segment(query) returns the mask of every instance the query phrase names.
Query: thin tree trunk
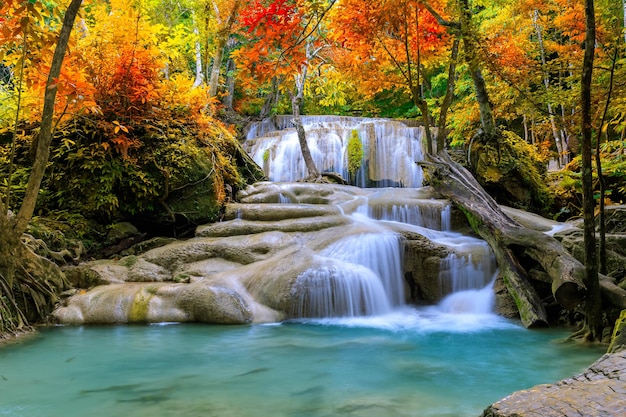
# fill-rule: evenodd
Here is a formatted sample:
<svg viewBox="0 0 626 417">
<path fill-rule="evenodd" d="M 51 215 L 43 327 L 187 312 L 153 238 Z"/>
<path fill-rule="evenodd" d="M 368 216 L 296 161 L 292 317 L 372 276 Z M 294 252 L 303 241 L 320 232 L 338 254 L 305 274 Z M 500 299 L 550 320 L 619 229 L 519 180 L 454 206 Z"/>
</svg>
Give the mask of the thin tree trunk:
<svg viewBox="0 0 626 417">
<path fill-rule="evenodd" d="M 582 168 L 584 228 L 585 266 L 585 282 L 588 292 L 585 304 L 585 326 L 583 330 L 585 339 L 592 341 L 599 341 L 602 337 L 602 322 L 600 289 L 598 273 L 595 232 L 593 186 L 592 171 L 592 126 L 591 103 L 591 91 L 595 41 L 595 13 L 593 0 L 585 0 L 585 23 L 586 31 L 584 56 L 581 82 Z"/>
<path fill-rule="evenodd" d="M 225 38 L 221 33 L 218 39 L 218 43 L 216 47 L 215 53 L 213 57 L 213 61 L 210 80 L 209 83 L 209 93 L 210 97 L 216 97 L 218 88 L 224 49 L 227 41 L 227 33 Z"/>
<path fill-rule="evenodd" d="M 65 284 L 63 274 L 57 266 L 48 260 L 35 254 L 22 243 L 21 237 L 32 217 L 50 153 L 55 103 L 57 91 L 57 82 L 76 16 L 83 0 L 72 0 L 66 10 L 51 64 L 45 89 L 41 123 L 33 165 L 22 204 L 16 216 L 0 201 L 0 292 L 3 296 L 0 300 L 3 312 L 0 316 L 0 338 L 6 332 L 15 332 L 28 328 L 28 318 L 40 319 L 49 312 L 49 308 L 57 301 L 55 291 L 63 289 Z"/>
<path fill-rule="evenodd" d="M 529 136 L 528 119 L 526 113 L 524 113 L 523 116 L 524 137 L 525 142 L 530 143 L 531 143 Z"/>
<path fill-rule="evenodd" d="M 228 59 L 226 69 L 227 73 L 226 78 L 226 83 L 227 95 L 224 99 L 224 104 L 227 110 L 233 110 L 233 101 L 234 97 L 235 81 L 234 72 L 236 68 L 236 65 L 233 59 Z"/>
<path fill-rule="evenodd" d="M 24 199 L 17 216 L 13 232 L 19 237 L 26 230 L 27 226 L 33 215 L 40 187 L 49 158 L 52 133 L 55 99 L 58 89 L 56 80 L 58 79 L 74 22 L 83 0 L 72 0 L 66 11 L 49 72 L 44 97 L 44 105 L 42 113 L 42 119 L 33 166 L 27 186 Z"/>
<path fill-rule="evenodd" d="M 606 185 L 602 170 L 601 153 L 600 145 L 602 132 L 606 119 L 610 103 L 614 82 L 614 77 L 618 54 L 618 49 L 616 46 L 612 60 L 612 64 L 610 74 L 609 89 L 607 93 L 607 97 L 600 125 L 597 131 L 596 144 L 596 151 L 595 156 L 598 180 L 600 188 L 599 211 L 599 230 L 600 234 L 599 251 L 599 268 L 601 274 L 607 274 L 606 236 L 605 203 L 604 201 L 605 197 Z M 607 127 L 607 137 L 608 135 L 608 125 Z"/>
<path fill-rule="evenodd" d="M 547 69 L 547 61 L 545 55 L 545 51 L 542 32 L 541 28 L 537 22 L 539 13 L 536 9 L 533 14 L 533 23 L 539 44 L 544 86 L 547 94 L 550 88 L 550 84 L 549 75 Z M 558 130 L 556 124 L 552 104 L 548 103 L 547 105 L 550 123 L 554 140 L 558 154 L 557 162 L 560 169 L 564 164 L 563 155 L 564 157 L 564 151 Z"/>
<path fill-rule="evenodd" d="M 241 1 L 239 0 L 234 1 L 233 6 L 225 20 L 221 17 L 216 2 L 213 3 L 217 18 L 221 26 L 217 36 L 217 43 L 212 66 L 211 75 L 209 83 L 209 95 L 214 98 L 217 94 L 224 51 L 230 35 L 232 27 L 236 18 Z"/>
<path fill-rule="evenodd" d="M 444 151 L 446 147 L 445 142 L 447 136 L 446 125 L 448 110 L 452 102 L 454 95 L 454 91 L 456 79 L 456 62 L 458 58 L 459 40 L 457 36 L 453 42 L 451 51 L 450 62 L 448 72 L 448 82 L 445 96 L 441 105 L 439 114 L 437 136 L 436 140 L 438 153 Z"/>
<path fill-rule="evenodd" d="M 199 37 L 199 32 L 198 27 L 194 26 L 193 32 L 196 38 L 194 43 L 195 45 L 195 63 L 196 67 L 195 72 L 195 79 L 193 84 L 193 88 L 197 88 L 203 83 L 204 77 L 202 67 L 202 60 L 201 47 Z"/>
<path fill-rule="evenodd" d="M 479 54 L 472 22 L 472 14 L 468 0 L 459 0 L 461 12 L 461 30 L 465 53 L 465 59 L 474 85 L 477 102 L 479 106 L 482 127 L 484 132 L 490 137 L 496 135 L 496 128 L 489 97 L 486 86 L 479 63 Z"/>
<path fill-rule="evenodd" d="M 293 123 L 296 129 L 303 158 L 308 172 L 309 178 L 317 180 L 321 177 L 321 175 L 314 162 L 306 139 L 306 135 L 300 116 L 300 109 L 303 102 L 304 86 L 306 80 L 308 68 L 308 63 L 305 62 L 302 66 L 301 73 L 296 78 L 296 85 L 297 93 L 292 98 Z"/>
<path fill-rule="evenodd" d="M 413 80 L 409 43 L 409 32 L 408 23 L 405 24 L 405 33 L 404 40 L 405 52 L 408 66 L 407 73 L 408 82 L 413 98 L 415 104 L 420 110 L 426 136 L 427 144 L 427 152 L 432 155 L 433 151 L 433 141 L 428 106 L 427 102 L 423 99 L 423 89 L 420 81 L 421 61 L 421 54 L 419 30 L 419 9 L 415 9 L 417 49 L 417 58 L 416 73 L 417 79 L 415 84 Z M 409 11 L 405 9 L 405 13 L 409 14 Z"/>
</svg>

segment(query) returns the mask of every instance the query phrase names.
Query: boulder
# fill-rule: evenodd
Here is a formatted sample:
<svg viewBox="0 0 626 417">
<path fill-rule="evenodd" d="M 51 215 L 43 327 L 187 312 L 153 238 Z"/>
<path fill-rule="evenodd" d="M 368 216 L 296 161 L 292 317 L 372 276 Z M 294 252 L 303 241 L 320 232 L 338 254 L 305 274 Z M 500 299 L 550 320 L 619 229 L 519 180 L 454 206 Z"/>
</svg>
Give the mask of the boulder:
<svg viewBox="0 0 626 417">
<path fill-rule="evenodd" d="M 551 384 L 538 385 L 527 390 L 519 391 L 491 405 L 483 412 L 482 417 L 562 417 L 566 416 L 603 417 L 620 417 L 626 415 L 626 350 L 616 353 L 606 354 L 579 375 Z"/>
</svg>

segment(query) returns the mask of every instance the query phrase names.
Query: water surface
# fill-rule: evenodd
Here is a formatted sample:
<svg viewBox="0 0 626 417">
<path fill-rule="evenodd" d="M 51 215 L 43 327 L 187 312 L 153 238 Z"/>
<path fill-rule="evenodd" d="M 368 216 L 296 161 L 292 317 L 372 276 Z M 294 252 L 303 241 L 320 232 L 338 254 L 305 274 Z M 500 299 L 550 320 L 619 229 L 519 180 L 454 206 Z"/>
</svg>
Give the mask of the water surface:
<svg viewBox="0 0 626 417">
<path fill-rule="evenodd" d="M 601 355 L 601 351 L 561 342 L 568 333 L 562 330 L 530 331 L 494 315 L 445 314 L 432 308 L 423 310 L 407 309 L 382 317 L 335 319 L 265 325 L 225 326 L 178 324 L 142 326 L 62 327 L 44 329 L 37 339 L 0 349 L 0 415 L 32 417 L 115 416 L 185 416 L 254 417 L 309 416 L 362 416 L 477 417 L 486 406 L 516 390 L 554 381 L 578 373 Z"/>
</svg>

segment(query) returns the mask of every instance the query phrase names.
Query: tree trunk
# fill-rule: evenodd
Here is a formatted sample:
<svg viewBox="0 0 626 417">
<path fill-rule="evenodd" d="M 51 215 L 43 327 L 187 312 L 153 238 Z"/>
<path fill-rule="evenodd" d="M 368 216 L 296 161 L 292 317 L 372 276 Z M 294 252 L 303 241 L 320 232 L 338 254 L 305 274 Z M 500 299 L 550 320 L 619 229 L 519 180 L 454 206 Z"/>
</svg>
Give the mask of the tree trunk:
<svg viewBox="0 0 626 417">
<path fill-rule="evenodd" d="M 42 112 L 42 120 L 36 150 L 35 158 L 23 202 L 16 217 L 0 201 L 0 293 L 0 335 L 18 331 L 28 326 L 28 321 L 41 319 L 49 313 L 51 307 L 55 301 L 55 291 L 63 289 L 65 282 L 63 274 L 55 264 L 33 253 L 21 242 L 21 237 L 32 217 L 50 153 L 54 111 L 57 89 L 56 81 L 59 76 L 72 28 L 82 0 L 72 0 L 65 13 L 57 44 L 53 56 L 44 95 L 44 106 Z"/>
<path fill-rule="evenodd" d="M 299 91 L 297 95 L 292 98 L 293 123 L 296 129 L 301 150 L 304 161 L 307 168 L 309 179 L 318 180 L 321 176 L 314 162 L 306 139 L 306 135 L 300 116 L 300 108 L 302 101 L 302 91 Z"/>
<path fill-rule="evenodd" d="M 415 105 L 420 109 L 420 111 L 426 137 L 427 145 L 427 152 L 433 154 L 433 143 L 431 127 L 428 106 L 427 102 L 421 98 L 418 91 L 412 91 L 413 100 Z M 417 90 L 416 88 L 412 90 Z"/>
<path fill-rule="evenodd" d="M 233 104 L 235 84 L 235 78 L 233 73 L 236 69 L 235 62 L 231 59 L 227 60 L 227 65 L 226 88 L 228 93 L 224 99 L 224 104 L 227 110 L 233 111 Z"/>
<path fill-rule="evenodd" d="M 585 305 L 585 325 L 583 330 L 585 339 L 591 341 L 599 341 L 602 337 L 602 323 L 601 300 L 597 263 L 594 210 L 594 204 L 592 170 L 592 126 L 591 103 L 591 89 L 595 42 L 595 13 L 593 0 L 585 0 L 585 25 L 586 29 L 585 46 L 581 84 L 581 95 L 582 167 L 584 230 L 585 264 L 585 283 L 588 289 L 588 294 Z"/>
<path fill-rule="evenodd" d="M 199 32 L 198 28 L 194 26 L 193 32 L 196 37 L 195 43 L 195 67 L 196 65 L 195 74 L 195 79 L 192 88 L 196 88 L 200 86 L 203 82 L 204 78 L 202 67 L 202 60 L 201 47 L 199 39 Z"/>
<path fill-rule="evenodd" d="M 444 151 L 430 158 L 433 164 L 425 166 L 431 170 L 431 182 L 442 196 L 450 200 L 464 212 L 477 233 L 487 241 L 496 255 L 501 275 L 508 290 L 515 300 L 523 324 L 528 327 L 546 326 L 547 318 L 543 304 L 528 278 L 528 270 L 541 270 L 550 278 L 552 291 L 555 300 L 565 308 L 572 310 L 582 303 L 586 292 L 583 265 L 572 256 L 553 238 L 541 232 L 525 228 L 504 214 L 496 203 L 484 190 L 467 170 L 451 160 Z"/>
<path fill-rule="evenodd" d="M 549 94 L 550 86 L 549 74 L 547 70 L 547 61 L 545 56 L 545 52 L 542 31 L 538 23 L 539 11 L 535 10 L 533 14 L 533 24 L 539 45 L 541 61 L 542 64 L 543 78 L 546 94 Z M 563 144 L 560 138 L 560 135 L 557 128 L 553 109 L 551 103 L 548 103 L 547 106 L 553 137 L 558 154 L 557 160 L 559 169 L 564 166 L 564 159 L 563 161 L 564 153 Z"/>
<path fill-rule="evenodd" d="M 459 0 L 461 14 L 460 18 L 461 26 L 461 31 L 465 54 L 465 59 L 474 85 L 477 102 L 479 107 L 482 127 L 484 132 L 490 137 L 496 136 L 496 128 L 494 120 L 490 101 L 486 86 L 479 63 L 478 49 L 472 22 L 472 14 L 468 0 Z"/>
<path fill-rule="evenodd" d="M 66 11 L 56 48 L 52 60 L 45 91 L 41 125 L 37 145 L 34 164 L 32 169 L 22 205 L 18 213 L 14 232 L 18 237 L 23 233 L 32 217 L 47 163 L 49 158 L 52 133 L 55 100 L 58 88 L 56 80 L 58 79 L 69 40 L 74 21 L 83 0 L 72 0 Z"/>
<path fill-rule="evenodd" d="M 308 73 L 309 58 L 310 60 L 316 54 L 310 51 L 312 46 L 310 40 L 307 40 L 306 49 L 306 54 L 307 60 L 301 64 L 301 69 L 300 73 L 296 75 L 296 93 L 292 98 L 293 123 L 296 129 L 302 154 L 308 173 L 308 178 L 317 181 L 321 178 L 320 172 L 317 168 L 311 154 L 306 138 L 306 134 L 302 124 L 300 116 L 301 106 L 303 105 L 304 89 Z"/>
<path fill-rule="evenodd" d="M 459 40 L 457 36 L 453 42 L 451 51 L 450 62 L 448 72 L 448 82 L 445 96 L 440 108 L 440 113 L 438 121 L 438 125 L 436 143 L 437 152 L 440 152 L 446 149 L 445 143 L 447 135 L 446 126 L 448 110 L 453 101 L 456 76 L 456 62 L 458 58 Z"/>
<path fill-rule="evenodd" d="M 219 32 L 218 36 L 218 40 L 213 60 L 211 75 L 209 83 L 209 93 L 210 97 L 216 97 L 219 84 L 219 79 L 223 57 L 223 54 L 226 43 L 227 42 L 229 33 L 224 34 Z"/>
<path fill-rule="evenodd" d="M 235 0 L 229 13 L 225 20 L 220 14 L 220 12 L 216 2 L 213 2 L 217 20 L 221 26 L 217 34 L 217 43 L 213 61 L 212 69 L 209 84 L 209 93 L 210 97 L 216 97 L 219 83 L 219 79 L 224 51 L 233 25 L 237 16 L 241 1 L 242 0 Z"/>
</svg>

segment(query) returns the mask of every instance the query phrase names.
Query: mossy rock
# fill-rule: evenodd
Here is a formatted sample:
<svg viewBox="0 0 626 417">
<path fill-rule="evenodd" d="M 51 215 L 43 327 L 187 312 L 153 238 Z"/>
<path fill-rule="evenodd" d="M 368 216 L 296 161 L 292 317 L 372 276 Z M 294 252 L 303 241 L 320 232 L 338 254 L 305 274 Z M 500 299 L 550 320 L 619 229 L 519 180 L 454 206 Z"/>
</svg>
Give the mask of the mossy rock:
<svg viewBox="0 0 626 417">
<path fill-rule="evenodd" d="M 514 133 L 509 131 L 501 131 L 494 137 L 481 133 L 477 134 L 470 143 L 469 164 L 473 173 L 481 185 L 501 204 L 538 213 L 548 213 L 552 204 L 553 198 L 546 184 L 546 164 L 539 156 L 534 148 Z"/>
<path fill-rule="evenodd" d="M 609 353 L 615 353 L 621 351 L 626 350 L 626 310 L 623 310 L 619 317 L 616 321 L 608 350 Z"/>
</svg>

